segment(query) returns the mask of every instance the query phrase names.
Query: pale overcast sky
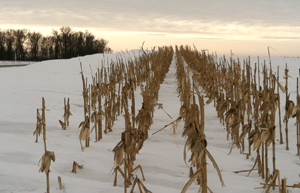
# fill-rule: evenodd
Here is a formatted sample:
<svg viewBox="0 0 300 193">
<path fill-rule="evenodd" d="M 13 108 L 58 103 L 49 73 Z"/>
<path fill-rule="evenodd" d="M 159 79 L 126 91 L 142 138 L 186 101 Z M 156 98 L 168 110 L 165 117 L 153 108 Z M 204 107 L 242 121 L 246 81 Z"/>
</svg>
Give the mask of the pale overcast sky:
<svg viewBox="0 0 300 193">
<path fill-rule="evenodd" d="M 275 49 L 273 55 L 300 56 L 300 0 L 205 0 L 130 0 L 126 1 L 122 0 L 50 0 L 0 0 L 0 28 L 25 28 L 50 34 L 52 29 L 58 29 L 63 26 L 70 26 L 73 30 L 88 31 L 109 41 L 109 45 L 114 51 L 138 49 L 145 40 L 145 47 L 169 45 L 194 45 L 199 49 L 208 49 L 212 52 L 217 51 L 220 55 L 229 54 L 231 49 L 237 55 L 267 55 L 267 47 L 270 46 Z"/>
</svg>

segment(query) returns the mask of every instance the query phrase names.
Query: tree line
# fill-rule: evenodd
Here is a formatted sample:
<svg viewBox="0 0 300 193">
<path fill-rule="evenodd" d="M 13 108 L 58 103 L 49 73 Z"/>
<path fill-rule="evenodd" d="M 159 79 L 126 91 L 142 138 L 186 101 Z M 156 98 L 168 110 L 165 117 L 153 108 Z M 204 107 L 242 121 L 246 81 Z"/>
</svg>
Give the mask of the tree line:
<svg viewBox="0 0 300 193">
<path fill-rule="evenodd" d="M 31 61 L 39 61 L 53 59 L 66 59 L 74 57 L 88 55 L 98 53 L 110 53 L 112 52 L 111 48 L 107 47 L 108 41 L 103 39 L 96 38 L 93 34 L 87 31 L 84 32 L 80 31 L 74 31 L 69 27 L 62 27 L 58 30 L 52 30 L 51 36 L 44 36 L 39 32 L 31 32 L 26 29 L 14 29 L 0 30 L 0 60 L 4 60 Z"/>
</svg>

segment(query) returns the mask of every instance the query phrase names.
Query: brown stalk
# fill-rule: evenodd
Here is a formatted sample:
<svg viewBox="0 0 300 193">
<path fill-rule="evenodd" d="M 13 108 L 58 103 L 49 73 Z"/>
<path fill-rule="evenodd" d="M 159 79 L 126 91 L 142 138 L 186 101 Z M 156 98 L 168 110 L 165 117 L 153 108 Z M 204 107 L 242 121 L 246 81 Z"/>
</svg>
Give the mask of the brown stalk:
<svg viewBox="0 0 300 193">
<path fill-rule="evenodd" d="M 63 188 L 61 178 L 59 175 L 58 177 L 59 189 L 62 190 Z"/>
<path fill-rule="evenodd" d="M 280 87 L 283 93 L 282 86 L 279 86 L 279 67 L 278 65 L 277 72 L 277 83 L 278 81 L 277 92 L 278 97 L 277 101 L 278 99 L 278 104 L 279 108 L 280 108 L 280 96 L 279 89 Z M 280 144 L 283 144 L 283 138 L 282 131 L 281 116 L 281 110 L 279 109 L 278 114 L 279 112 L 279 123 L 280 139 Z M 284 91 L 286 91 L 285 88 Z"/>
<path fill-rule="evenodd" d="M 287 105 L 289 100 L 288 87 L 288 72 L 289 70 L 287 69 L 287 65 L 286 63 L 285 75 L 286 83 L 285 87 L 286 93 L 286 109 L 285 114 L 286 112 L 285 116 L 286 120 L 285 119 L 286 129 L 285 127 L 286 135 L 286 150 L 289 150 L 289 146 L 288 133 L 288 119 L 289 115 L 288 114 L 288 110 Z"/>
<path fill-rule="evenodd" d="M 45 172 L 46 176 L 47 190 L 46 188 L 47 193 L 50 193 L 50 189 L 49 178 L 50 169 L 51 159 L 54 163 L 55 161 L 55 156 L 54 152 L 47 151 L 46 142 L 46 125 L 45 110 L 46 112 L 45 101 L 43 97 L 42 100 L 42 110 L 41 108 L 42 114 L 42 126 L 43 134 L 44 148 L 45 152 L 41 159 L 40 158 L 41 166 L 38 172 Z"/>
<path fill-rule="evenodd" d="M 72 170 L 71 172 L 76 174 L 77 172 L 77 168 L 82 169 L 83 167 L 83 166 L 78 164 L 78 163 L 74 161 L 73 163 Z"/>
<path fill-rule="evenodd" d="M 296 133 L 297 137 L 297 155 L 300 156 L 300 113 L 298 112 L 296 116 L 296 121 L 297 129 Z M 299 81 L 298 79 L 300 78 L 297 78 L 297 107 L 299 107 L 300 106 L 300 102 L 299 87 Z M 299 71 L 299 76 L 300 74 L 300 69 Z"/>
<path fill-rule="evenodd" d="M 204 133 L 204 102 L 203 98 L 201 94 L 195 85 L 201 85 L 206 92 L 206 94 L 209 98 L 209 102 L 214 101 L 218 94 L 219 93 L 215 93 L 214 89 L 208 89 L 215 86 L 216 81 L 210 78 L 211 76 L 210 71 L 214 74 L 213 69 L 215 68 L 207 69 L 209 65 L 201 66 L 196 62 L 192 64 L 193 56 L 186 53 L 192 53 L 187 46 L 187 48 L 181 47 L 179 51 L 176 47 L 177 58 L 180 58 L 180 55 L 184 55 L 183 57 L 189 66 L 186 72 L 180 60 L 177 60 L 177 79 L 179 83 L 178 90 L 181 96 L 182 106 L 180 113 L 185 121 L 185 128 L 182 137 L 187 136 L 187 139 L 184 150 L 184 159 L 186 162 L 186 148 L 190 149 L 192 154 L 189 160 L 192 166 L 196 166 L 198 168 L 198 172 L 196 172 L 184 188 L 182 192 L 185 192 L 190 184 L 196 179 L 198 179 L 198 182 L 201 186 L 202 192 L 207 192 L 207 190 L 212 191 L 208 188 L 207 183 L 206 158 L 207 155 L 212 161 L 215 167 L 217 166 L 211 155 L 209 153 L 206 149 L 207 144 Z M 194 74 L 193 79 L 193 89 L 191 86 L 189 75 L 190 70 Z M 199 100 L 199 108 L 196 103 L 194 94 L 196 90 Z M 206 58 L 205 53 L 200 57 Z M 201 80 L 200 77 L 203 77 L 204 80 Z M 200 73 L 205 71 L 205 73 L 203 74 Z M 178 72 L 180 68 L 181 73 Z M 218 167 L 216 168 L 219 172 Z"/>
<path fill-rule="evenodd" d="M 36 135 L 36 141 L 35 141 L 37 144 L 38 140 L 38 135 L 39 137 L 42 131 L 43 121 L 39 111 L 39 109 L 37 109 L 37 118 L 36 129 L 33 133 L 33 135 Z"/>
</svg>

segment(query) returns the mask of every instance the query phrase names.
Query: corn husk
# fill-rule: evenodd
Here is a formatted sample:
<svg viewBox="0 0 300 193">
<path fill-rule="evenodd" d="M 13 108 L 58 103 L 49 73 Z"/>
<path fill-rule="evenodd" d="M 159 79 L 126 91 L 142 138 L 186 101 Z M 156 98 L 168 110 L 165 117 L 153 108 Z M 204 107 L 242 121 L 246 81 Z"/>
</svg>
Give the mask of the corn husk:
<svg viewBox="0 0 300 193">
<path fill-rule="evenodd" d="M 286 103 L 285 109 L 286 111 L 286 115 L 284 116 L 284 120 L 286 120 L 293 116 L 293 112 L 295 112 L 294 110 L 295 106 L 294 102 L 290 100 L 289 99 Z"/>
<path fill-rule="evenodd" d="M 125 151 L 124 144 L 120 142 L 119 141 L 119 145 L 118 143 L 117 145 L 113 150 L 114 154 L 115 152 L 114 157 L 114 162 L 116 166 L 121 166 L 123 164 L 124 160 L 124 155 Z"/>
<path fill-rule="evenodd" d="M 263 132 L 261 134 L 261 142 L 265 142 L 269 140 L 270 140 L 271 136 L 271 133 L 269 128 L 263 128 Z"/>
<path fill-rule="evenodd" d="M 250 124 L 245 124 L 247 125 L 244 125 L 243 129 L 242 127 L 242 132 L 239 137 L 240 140 L 245 138 L 246 134 L 248 134 L 249 130 L 250 132 L 251 126 Z"/>
<path fill-rule="evenodd" d="M 41 165 L 39 171 L 40 172 L 45 172 L 46 174 L 50 171 L 51 159 L 54 163 L 55 161 L 55 154 L 54 152 L 46 151 L 46 153 L 42 156 L 41 161 L 40 159 Z"/>
<path fill-rule="evenodd" d="M 255 136 L 254 134 L 253 141 L 253 150 L 255 150 L 260 147 L 261 141 L 261 137 L 260 139 L 258 132 Z"/>
</svg>

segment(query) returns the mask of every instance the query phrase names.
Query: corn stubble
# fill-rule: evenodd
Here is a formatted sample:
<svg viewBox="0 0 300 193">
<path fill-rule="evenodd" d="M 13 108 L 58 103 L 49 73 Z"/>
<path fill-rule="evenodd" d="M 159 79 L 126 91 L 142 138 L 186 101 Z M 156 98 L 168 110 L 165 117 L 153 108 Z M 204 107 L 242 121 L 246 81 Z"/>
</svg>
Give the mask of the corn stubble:
<svg viewBox="0 0 300 193">
<path fill-rule="evenodd" d="M 194 116 L 198 117 L 198 112 L 193 95 L 198 90 L 190 88 L 201 86 L 202 90 L 207 98 L 206 104 L 214 103 L 220 122 L 226 127 L 227 135 L 227 139 L 232 141 L 231 153 L 234 146 L 240 149 L 240 154 L 245 154 L 247 159 L 252 153 L 252 151 L 256 151 L 256 157 L 254 167 L 249 170 L 237 171 L 237 173 L 244 172 L 249 172 L 248 177 L 252 171 L 257 170 L 259 174 L 265 181 L 263 188 L 268 192 L 272 188 L 278 187 L 279 193 L 284 189 L 280 177 L 280 173 L 276 166 L 275 123 L 275 113 L 280 107 L 280 91 L 286 94 L 286 100 L 284 121 L 286 124 L 286 149 L 289 150 L 288 137 L 288 120 L 299 116 L 298 97 L 296 106 L 293 101 L 289 99 L 288 88 L 288 70 L 286 66 L 285 73 L 286 84 L 284 88 L 280 83 L 279 78 L 272 70 L 271 58 L 269 61 L 269 69 L 264 61 L 262 72 L 263 76 L 261 85 L 260 68 L 255 65 L 254 72 L 250 65 L 250 59 L 244 60 L 242 65 L 239 60 L 235 61 L 232 56 L 228 62 L 225 57 L 220 59 L 218 63 L 214 61 L 214 57 L 209 55 L 207 57 L 205 51 L 199 52 L 195 49 L 193 50 L 187 46 L 185 47 L 181 46 L 177 54 L 177 69 L 178 91 L 181 97 L 182 105 L 180 112 L 186 121 L 184 134 L 187 138 L 186 146 L 192 151 L 192 156 L 189 161 L 193 164 L 197 164 L 197 157 L 201 156 L 206 143 L 204 143 L 205 136 L 199 134 L 198 118 L 189 118 Z M 280 133 L 280 140 L 282 144 L 281 121 L 279 119 Z M 203 173 L 198 171 L 192 175 L 191 181 L 195 179 L 193 175 L 199 175 Z M 189 74 L 190 70 L 193 74 L 193 81 L 190 81 Z M 269 165 L 269 157 L 272 156 L 272 166 Z M 189 68 L 185 70 L 183 65 L 184 61 Z M 297 139 L 299 139 L 299 129 L 297 129 Z M 269 154 L 269 147 L 272 147 L 272 152 Z M 187 115 L 192 110 L 192 116 Z M 198 148 L 195 154 L 193 148 Z M 299 149 L 299 141 L 297 140 L 297 146 Z M 281 115 L 279 111 L 279 118 L 281 119 Z M 258 169 L 254 169 L 257 164 Z M 198 103 L 201 104 L 200 98 Z M 300 123 L 297 121 L 296 126 Z M 198 136 L 193 136 L 197 133 Z M 202 189 L 202 192 L 207 191 Z M 187 92 L 185 90 L 192 90 Z"/>
<path fill-rule="evenodd" d="M 161 103 L 157 103 L 160 84 L 162 83 L 171 63 L 173 50 L 169 47 L 165 47 L 163 48 L 158 48 L 158 52 L 153 52 L 148 54 L 144 52 L 144 53 L 140 58 L 136 58 L 134 63 L 130 60 L 126 66 L 126 74 L 124 71 L 124 83 L 120 83 L 124 86 L 117 92 L 121 94 L 121 96 L 116 98 L 121 98 L 120 105 L 121 109 L 119 111 L 124 112 L 125 126 L 125 130 L 122 134 L 121 141 L 117 144 L 113 150 L 114 154 L 114 160 L 115 166 L 114 171 L 115 175 L 114 186 L 117 186 L 117 173 L 119 172 L 124 179 L 124 192 L 127 192 L 127 188 L 132 184 L 131 191 L 132 193 L 137 185 L 140 192 L 144 192 L 151 193 L 151 191 L 147 189 L 138 176 L 133 174 L 133 172 L 140 168 L 143 180 L 145 180 L 144 174 L 141 166 L 133 167 L 137 155 L 143 146 L 144 142 L 148 137 L 148 132 L 153 122 L 154 110 L 157 105 L 159 109 L 163 109 L 166 113 Z M 136 86 L 140 86 L 143 102 L 141 108 L 136 115 L 135 108 L 135 94 Z M 124 169 L 120 168 L 124 164 Z"/>
<path fill-rule="evenodd" d="M 66 103 L 66 99 L 64 97 L 64 110 L 63 121 L 59 120 L 59 122 L 61 126 L 64 129 L 62 130 L 66 130 L 67 126 L 69 126 L 69 117 L 73 114 L 70 111 L 69 97 Z"/>
<path fill-rule="evenodd" d="M 111 62 L 107 68 L 102 60 L 101 68 L 96 69 L 96 74 L 92 76 L 92 84 L 88 85 L 86 76 L 84 78 L 81 61 L 80 63 L 83 88 L 84 114 L 84 120 L 79 124 L 80 131 L 79 138 L 82 151 L 89 146 L 90 137 L 90 133 L 95 131 L 95 141 L 102 139 L 102 132 L 106 134 L 113 131 L 114 121 L 118 119 L 118 116 L 123 115 L 125 122 L 125 131 L 122 133 L 121 140 L 114 149 L 114 161 L 116 166 L 114 170 L 115 174 L 115 180 L 114 185 L 117 185 L 117 171 L 121 174 L 124 179 L 124 192 L 132 183 L 129 179 L 133 178 L 133 181 L 132 192 L 136 184 L 141 191 L 149 192 L 137 176 L 133 176 L 133 172 L 137 169 L 141 170 L 143 180 L 145 180 L 141 165 L 133 168 L 136 155 L 141 149 L 145 141 L 148 137 L 148 132 L 153 122 L 153 118 L 155 107 L 162 110 L 171 118 L 164 108 L 162 103 L 158 103 L 158 92 L 172 61 L 173 51 L 172 47 L 159 47 L 157 51 L 153 49 L 151 53 L 146 53 L 142 48 L 143 55 L 127 61 L 120 57 L 115 62 Z M 140 87 L 143 100 L 141 109 L 136 114 L 135 99 L 135 92 L 137 87 Z M 120 168 L 123 164 L 125 169 Z M 84 147 L 82 141 L 86 142 Z"/>
<path fill-rule="evenodd" d="M 72 170 L 71 172 L 76 174 L 77 172 L 77 168 L 82 169 L 83 167 L 83 166 L 78 164 L 78 163 L 74 161 L 73 163 Z"/>
<path fill-rule="evenodd" d="M 199 91 L 198 87 L 202 84 L 200 77 L 201 77 L 201 71 L 194 67 L 199 64 L 199 61 L 194 61 L 195 58 L 190 55 L 188 46 L 185 48 L 181 46 L 180 48 L 176 47 L 177 65 L 177 73 L 178 86 L 177 90 L 179 94 L 182 105 L 180 109 L 180 116 L 177 120 L 181 121 L 181 117 L 185 121 L 184 130 L 181 136 L 187 138 L 184 149 L 184 160 L 187 165 L 186 158 L 186 149 L 191 150 L 191 156 L 189 160 L 191 166 L 190 171 L 190 179 L 183 188 L 181 192 L 183 193 L 187 191 L 188 187 L 196 180 L 200 186 L 200 192 L 206 193 L 209 189 L 210 193 L 211 191 L 207 184 L 207 165 L 206 156 L 210 159 L 217 172 L 221 182 L 222 186 L 225 186 L 222 177 L 220 170 L 216 162 L 212 156 L 207 149 L 207 144 L 206 137 L 204 133 L 205 114 L 204 113 L 204 103 L 203 94 Z M 200 55 L 201 59 L 201 63 L 205 64 L 208 60 L 204 52 Z M 193 171 L 192 167 L 196 167 L 196 172 Z M 213 97 L 211 95 L 209 101 L 212 101 Z M 184 63 L 184 59 L 187 64 L 185 67 Z M 198 97 L 198 102 L 197 104 L 196 97 Z M 177 123 L 175 126 L 179 125 Z M 194 53 L 191 54 L 194 56 Z"/>
<path fill-rule="evenodd" d="M 37 111 L 38 113 L 37 119 L 39 124 L 39 135 L 42 131 L 43 133 L 44 148 L 45 152 L 39 162 L 40 166 L 39 172 L 44 172 L 46 175 L 46 181 L 47 187 L 46 192 L 49 193 L 50 193 L 50 189 L 49 178 L 50 169 L 51 161 L 55 162 L 55 153 L 47 150 L 46 143 L 46 123 L 45 110 L 46 112 L 45 101 L 43 97 L 42 100 L 42 109 L 40 109 L 41 113 L 42 112 L 40 116 L 39 110 Z M 37 130 L 33 133 L 36 134 L 37 134 Z"/>
<path fill-rule="evenodd" d="M 290 118 L 296 118 L 297 134 L 297 152 L 300 156 L 300 103 L 297 77 L 297 93 L 296 104 L 289 98 L 288 89 L 288 70 L 286 66 L 285 72 L 286 86 L 281 86 L 279 79 L 279 68 L 276 75 L 272 70 L 271 59 L 269 69 L 264 61 L 262 72 L 260 72 L 259 57 L 254 69 L 250 66 L 250 59 L 244 60 L 242 64 L 239 60 L 235 61 L 232 57 L 228 60 L 224 57 L 216 61 L 216 56 L 207 54 L 205 49 L 200 52 L 196 49 L 192 50 L 189 46 L 176 47 L 176 76 L 178 83 L 177 91 L 181 102 L 178 118 L 152 134 L 157 133 L 171 125 L 175 136 L 179 122 L 184 121 L 184 130 L 182 134 L 186 139 L 183 155 L 184 162 L 190 165 L 190 178 L 182 190 L 183 193 L 187 191 L 188 187 L 196 180 L 200 186 L 200 192 L 205 193 L 212 190 L 207 186 L 207 157 L 211 161 L 218 174 L 222 186 L 225 186 L 219 167 L 207 148 L 208 144 L 204 131 L 205 121 L 204 106 L 213 103 L 221 123 L 226 129 L 227 138 L 232 144 L 229 154 L 233 151 L 233 147 L 237 147 L 241 153 L 248 159 L 251 154 L 256 154 L 255 162 L 252 168 L 236 172 L 248 172 L 248 176 L 255 170 L 264 180 L 263 187 L 268 193 L 271 188 L 278 188 L 280 193 L 285 193 L 287 187 L 300 188 L 299 184 L 287 185 L 286 178 L 280 179 L 280 172 L 276 166 L 276 154 L 275 135 L 276 131 L 275 116 L 277 109 L 279 113 L 280 144 L 284 143 L 281 128 L 280 99 L 280 92 L 286 93 L 285 115 L 283 120 L 286 124 L 286 147 L 288 151 L 288 122 Z M 142 148 L 145 141 L 149 136 L 148 132 L 153 122 L 155 107 L 162 110 L 172 119 L 158 99 L 160 87 L 170 67 L 174 52 L 172 47 L 161 47 L 146 54 L 142 47 L 142 56 L 127 60 L 119 57 L 115 62 L 111 62 L 109 67 L 105 67 L 104 60 L 92 78 L 92 83 L 88 85 L 88 79 L 84 76 L 81 61 L 80 64 L 83 87 L 84 119 L 79 125 L 80 130 L 79 139 L 82 151 L 89 146 L 91 134 L 95 130 L 95 141 L 101 141 L 103 133 L 113 132 L 114 122 L 123 114 L 125 130 L 122 134 L 120 142 L 114 147 L 114 186 L 117 185 L 118 171 L 124 180 L 124 193 L 130 185 L 132 193 L 137 185 L 140 192 L 150 192 L 134 172 L 139 168 L 144 181 L 145 179 L 141 164 L 134 168 L 137 155 Z M 46 150 L 45 103 L 43 98 L 43 106 L 41 110 L 37 108 L 37 120 L 36 129 L 33 134 L 36 135 L 36 142 L 38 142 L 38 136 L 43 133 L 45 152 L 41 159 L 40 172 L 45 172 L 47 177 L 47 192 L 49 192 L 49 175 L 51 161 L 55 161 L 55 153 Z M 69 124 L 70 109 L 69 100 L 64 99 L 64 110 L 63 121 L 58 120 L 64 130 Z M 136 111 L 135 93 L 138 86 L 143 100 L 141 109 Z M 73 161 L 72 173 L 76 173 L 77 168 L 82 169 L 81 165 Z M 269 165 L 269 156 L 272 156 L 272 166 Z M 187 159 L 187 151 L 192 153 Z M 81 142 L 85 140 L 85 146 Z M 268 149 L 272 149 L 271 154 Z"/>
</svg>

